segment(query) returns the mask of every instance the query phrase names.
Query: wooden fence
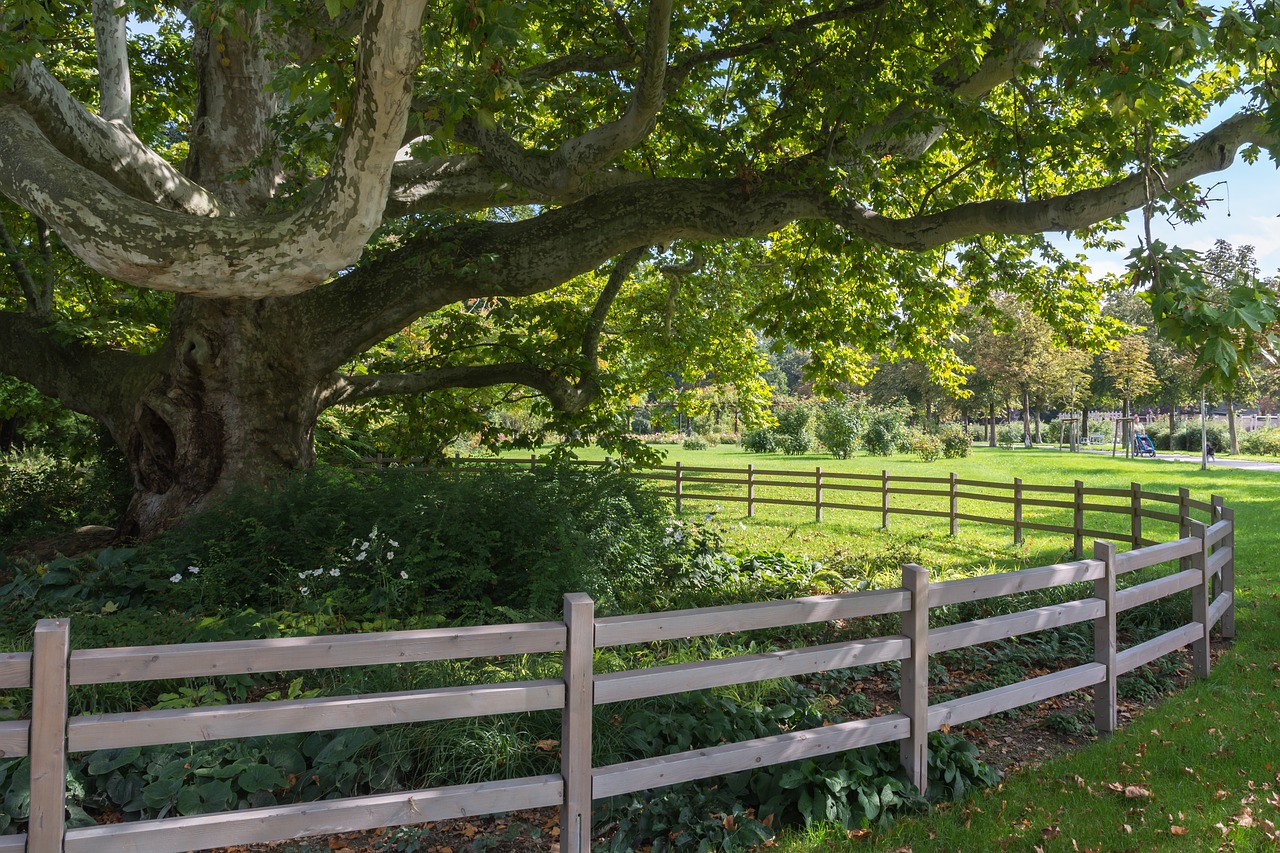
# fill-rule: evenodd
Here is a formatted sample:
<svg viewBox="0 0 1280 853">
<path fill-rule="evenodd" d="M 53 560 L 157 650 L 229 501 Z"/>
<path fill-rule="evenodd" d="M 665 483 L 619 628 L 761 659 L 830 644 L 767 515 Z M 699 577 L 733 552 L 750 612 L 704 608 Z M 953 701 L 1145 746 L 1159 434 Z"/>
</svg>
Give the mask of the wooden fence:
<svg viewBox="0 0 1280 853">
<path fill-rule="evenodd" d="M 961 478 L 954 473 L 937 477 L 893 475 L 886 469 L 877 474 L 835 473 L 816 467 L 813 471 L 757 469 L 753 464 L 743 469 L 687 466 L 679 463 L 635 470 L 632 475 L 671 486 L 658 494 L 674 499 L 677 512 L 684 511 L 686 502 L 744 503 L 747 517 L 755 517 L 760 506 L 790 506 L 811 508 L 816 521 L 823 521 L 825 511 L 841 511 L 879 515 L 881 528 L 889 529 L 892 515 L 947 518 L 952 536 L 958 532 L 960 522 L 1011 527 L 1014 543 L 1021 543 L 1027 530 L 1072 536 L 1074 556 L 1082 558 L 1085 539 L 1100 539 L 1128 544 L 1132 549 L 1154 544 L 1159 540 L 1144 535 L 1144 519 L 1176 525 L 1180 536 L 1189 535 L 1187 526 L 1192 510 L 1210 515 L 1218 511 L 1219 499 L 1209 502 L 1193 499 L 1185 487 L 1174 495 L 1145 490 L 1136 481 L 1127 488 L 1088 487 L 1078 479 L 1071 485 L 1042 485 L 1025 483 L 1020 477 L 1008 482 Z M 460 461 L 461 467 L 495 465 L 537 468 L 540 463 L 536 456 L 525 458 L 470 457 Z M 1069 525 L 1029 516 L 1029 512 L 1070 513 Z M 1107 516 L 1127 518 L 1124 531 L 1106 529 L 1098 519 Z M 376 465 L 404 464 L 412 461 L 377 458 Z M 1002 506 L 1010 507 L 1007 517 L 992 514 Z M 975 511 L 978 504 L 995 504 L 995 508 Z M 576 462 L 581 465 L 600 466 L 609 462 Z M 932 501 L 940 508 L 921 508 L 920 504 Z M 869 496 L 869 501 L 853 502 L 858 495 Z"/>
<path fill-rule="evenodd" d="M 587 595 L 568 594 L 562 621 L 496 626 L 125 648 L 70 649 L 69 619 L 42 620 L 35 628 L 31 653 L 0 655 L 0 689 L 31 689 L 31 718 L 0 723 L 0 756 L 31 756 L 31 808 L 27 835 L 0 836 L 0 851 L 91 853 L 188 851 L 555 805 L 561 806 L 561 849 L 583 853 L 591 848 L 592 800 L 897 740 L 903 766 L 916 787 L 925 788 L 929 732 L 1085 688 L 1093 688 L 1096 726 L 1103 733 L 1117 728 L 1117 677 L 1189 644 L 1197 677 L 1210 673 L 1209 632 L 1220 623 L 1223 637 L 1234 636 L 1234 518 L 1220 500 L 1200 503 L 1183 495 L 1162 497 L 1180 508 L 1185 536 L 1121 553 L 1109 542 L 1096 542 L 1091 558 L 996 575 L 934 583 L 920 566 L 904 565 L 901 588 L 699 609 L 597 618 Z M 551 775 L 244 810 L 73 828 L 64 823 L 68 753 L 558 709 L 562 711 L 561 771 Z M 592 708 L 602 704 L 879 663 L 900 660 L 900 707 L 896 713 L 704 749 L 598 767 L 592 767 Z M 562 655 L 562 678 L 378 694 L 68 717 L 68 690 L 72 686 L 551 652 Z M 961 698 L 929 704 L 928 655 L 1081 622 L 1093 624 L 1093 662 Z M 901 633 L 860 640 L 620 672 L 594 673 L 593 652 L 606 647 L 900 613 Z M 929 609 L 1080 583 L 1092 583 L 1091 596 L 1000 616 L 929 628 Z M 1147 642 L 1120 650 L 1116 630 L 1117 613 L 1190 589 L 1191 605 L 1185 624 Z M 1122 589 L 1119 579 L 1130 572 L 1177 561 L 1179 568 Z"/>
</svg>

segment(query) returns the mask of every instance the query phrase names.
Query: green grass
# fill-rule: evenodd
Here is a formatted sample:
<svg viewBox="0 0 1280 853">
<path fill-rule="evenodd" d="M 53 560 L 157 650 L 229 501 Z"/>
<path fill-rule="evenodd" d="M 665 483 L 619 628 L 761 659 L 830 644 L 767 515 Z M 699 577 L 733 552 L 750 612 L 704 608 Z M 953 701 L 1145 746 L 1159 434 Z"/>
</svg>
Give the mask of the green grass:
<svg viewBox="0 0 1280 853">
<path fill-rule="evenodd" d="M 1119 733 L 1077 753 L 1014 773 L 999 786 L 982 791 L 964 803 L 900 822 L 869 840 L 851 839 L 840 829 L 784 834 L 775 850 L 791 853 L 913 849 L 917 851 L 1058 850 L 1277 850 L 1276 823 L 1280 823 L 1280 585 L 1273 559 L 1280 550 L 1280 474 L 1217 468 L 1202 472 L 1197 464 L 1146 460 L 1126 460 L 1090 454 L 977 448 L 971 458 L 925 463 L 909 457 L 836 459 L 815 454 L 797 457 L 761 456 L 724 446 L 701 452 L 672 448 L 666 461 L 709 467 L 758 467 L 878 473 L 883 467 L 899 475 L 942 476 L 953 469 L 961 477 L 1001 481 L 1020 475 L 1027 483 L 1067 484 L 1078 478 L 1090 486 L 1123 487 L 1138 481 L 1148 490 L 1174 493 L 1184 486 L 1199 500 L 1218 493 L 1236 510 L 1237 639 L 1218 660 L 1212 675 L 1127 722 Z M 880 516 L 859 514 L 850 520 L 832 511 L 821 524 L 804 508 L 764 507 L 743 531 L 745 507 L 727 503 L 718 516 L 728 524 L 735 548 L 788 550 L 823 559 L 839 552 L 850 535 L 871 536 Z M 1006 527 L 991 533 L 962 527 L 961 541 L 948 550 L 945 519 L 906 520 L 895 516 L 887 541 L 922 530 L 913 552 L 915 561 L 933 569 L 954 564 L 973 552 L 1037 564 L 1043 554 L 1057 559 L 1070 547 L 1069 537 L 1033 534 L 1026 552 L 1014 552 Z M 702 503 L 688 502 L 689 513 L 704 511 Z"/>
</svg>

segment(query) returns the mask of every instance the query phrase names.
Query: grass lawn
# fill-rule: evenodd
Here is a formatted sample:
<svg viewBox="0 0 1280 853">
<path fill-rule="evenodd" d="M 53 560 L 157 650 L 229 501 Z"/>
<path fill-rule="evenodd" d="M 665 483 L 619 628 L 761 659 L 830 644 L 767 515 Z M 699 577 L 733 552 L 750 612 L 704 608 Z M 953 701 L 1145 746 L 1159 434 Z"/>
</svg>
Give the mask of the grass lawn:
<svg viewBox="0 0 1280 853">
<path fill-rule="evenodd" d="M 906 820 L 867 839 L 837 829 L 785 834 L 775 848 L 789 853 L 912 849 L 918 851 L 1057 850 L 1276 850 L 1280 843 L 1275 824 L 1280 823 L 1280 582 L 1275 561 L 1280 552 L 1280 474 L 1215 468 L 1201 472 L 1199 464 L 1111 458 L 1092 454 L 977 448 L 968 459 L 923 462 L 913 457 L 834 459 L 816 454 L 794 457 L 749 454 L 732 446 L 699 451 L 670 448 L 666 462 L 704 467 L 784 469 L 890 473 L 905 476 L 944 476 L 953 469 L 962 478 L 1064 485 L 1080 478 L 1086 485 L 1121 488 L 1138 481 L 1148 490 L 1175 493 L 1184 486 L 1199 500 L 1218 493 L 1236 510 L 1237 639 L 1218 660 L 1211 677 L 1165 699 L 1107 739 L 1070 756 L 1016 772 L 997 787 L 981 791 L 963 804 L 939 807 L 926 816 Z M 1070 547 L 1069 537 L 1030 533 L 1027 549 L 1014 551 L 1007 527 L 985 532 L 962 523 L 960 541 L 948 549 L 945 519 L 893 519 L 891 534 L 877 533 L 879 514 L 829 511 L 823 523 L 814 522 L 812 508 L 760 507 L 749 525 L 742 504 L 725 504 L 717 517 L 726 524 L 731 546 L 754 550 L 774 548 L 826 560 L 839 553 L 850 535 L 885 537 L 886 542 L 914 540 L 910 558 L 934 571 L 968 559 L 1039 564 L 1061 558 Z M 707 503 L 688 501 L 685 512 L 692 516 L 705 512 Z"/>
</svg>

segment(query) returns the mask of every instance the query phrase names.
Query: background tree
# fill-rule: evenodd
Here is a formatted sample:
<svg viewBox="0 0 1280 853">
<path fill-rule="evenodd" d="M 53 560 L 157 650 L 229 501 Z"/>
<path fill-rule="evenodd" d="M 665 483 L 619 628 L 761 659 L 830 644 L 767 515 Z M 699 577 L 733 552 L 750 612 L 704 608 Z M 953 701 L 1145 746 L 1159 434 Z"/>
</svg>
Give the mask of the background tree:
<svg viewBox="0 0 1280 853">
<path fill-rule="evenodd" d="M 1148 356 L 1149 349 L 1146 339 L 1140 334 L 1131 334 L 1121 339 L 1115 349 L 1102 354 L 1102 361 L 1105 374 L 1112 384 L 1121 400 L 1122 439 L 1128 455 L 1132 434 L 1131 418 L 1132 404 L 1144 394 L 1156 387 L 1156 382 Z"/>
<path fill-rule="evenodd" d="M 946 383 L 960 380 L 944 334 L 967 303 L 983 304 L 997 287 L 1016 293 L 1076 344 L 1098 334 L 1095 296 L 1082 269 L 1038 236 L 1046 230 L 1082 231 L 1159 198 L 1172 207 L 1195 207 L 1195 180 L 1277 141 L 1273 48 L 1280 22 L 1270 3 L 1220 10 L 1194 4 L 934 4 L 815 0 L 786 5 L 648 2 L 623 7 L 545 4 L 239 0 L 145 7 L 157 34 L 128 36 L 114 5 L 13 0 L 0 9 L 0 193 L 10 200 L 0 321 L 0 369 L 103 424 L 128 461 L 135 489 L 124 529 L 148 535 L 239 482 L 263 482 L 311 462 L 321 413 L 399 395 L 431 397 L 415 416 L 481 427 L 515 386 L 557 432 L 608 437 L 624 431 L 633 390 L 657 375 L 735 383 L 755 367 L 753 330 L 809 348 L 813 374 L 834 383 L 862 377 L 868 355 L 918 358 Z M 1246 106 L 1192 141 L 1180 132 L 1240 92 Z M 375 348 L 408 328 L 415 340 Z"/>
</svg>

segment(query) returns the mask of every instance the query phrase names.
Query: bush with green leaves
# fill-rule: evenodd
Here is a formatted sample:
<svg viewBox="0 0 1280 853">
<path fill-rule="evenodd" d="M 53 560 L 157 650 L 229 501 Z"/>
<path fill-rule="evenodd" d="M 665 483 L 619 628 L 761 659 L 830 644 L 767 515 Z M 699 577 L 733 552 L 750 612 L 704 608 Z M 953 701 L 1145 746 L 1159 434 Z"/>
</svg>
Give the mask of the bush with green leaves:
<svg viewBox="0 0 1280 853">
<path fill-rule="evenodd" d="M 910 434 L 911 438 L 911 451 L 924 462 L 932 462 L 938 459 L 942 451 L 942 442 L 939 436 L 925 432 L 912 430 Z"/>
<path fill-rule="evenodd" d="M 861 400 L 853 399 L 825 399 L 818 405 L 816 437 L 834 457 L 844 459 L 852 456 L 865 425 L 865 411 Z"/>
<path fill-rule="evenodd" d="M 710 445 L 702 436 L 692 435 L 685 438 L 683 442 L 683 449 L 697 451 L 709 449 Z"/>
<path fill-rule="evenodd" d="M 862 436 L 862 442 L 868 453 L 874 456 L 889 456 L 898 450 L 901 443 L 907 435 L 904 411 L 899 407 L 890 407 L 886 408 L 872 408 L 867 412 L 865 429 Z"/>
<path fill-rule="evenodd" d="M 800 455 L 808 452 L 812 449 L 814 437 L 811 425 L 813 411 L 811 404 L 799 400 L 787 399 L 778 402 L 774 408 L 774 414 L 777 420 L 777 428 L 773 431 L 776 449 L 788 455 Z"/>
<path fill-rule="evenodd" d="M 1201 423 L 1197 420 L 1190 420 L 1181 425 L 1177 432 L 1171 438 L 1171 450 L 1195 453 L 1200 453 L 1202 446 L 1202 432 Z M 1215 421 L 1208 421 L 1205 428 L 1208 440 L 1214 448 L 1216 454 L 1228 453 L 1230 446 L 1227 426 L 1223 423 Z"/>
<path fill-rule="evenodd" d="M 1252 455 L 1275 456 L 1280 456 L 1280 427 L 1254 429 L 1244 434 L 1240 441 L 1240 452 Z"/>
<path fill-rule="evenodd" d="M 1006 447 L 1010 447 L 1023 444 L 1025 433 L 1022 427 L 1007 424 L 997 427 L 997 443 L 1001 446 Z"/>
<path fill-rule="evenodd" d="M 939 434 L 942 446 L 942 455 L 947 458 L 964 458 L 970 455 L 972 448 L 972 441 L 969 432 L 960 425 L 948 424 L 943 427 Z"/>
<path fill-rule="evenodd" d="M 745 451 L 756 453 L 767 453 L 776 452 L 778 448 L 776 436 L 771 430 L 762 428 L 748 431 L 744 434 L 741 445 Z"/>
<path fill-rule="evenodd" d="M 87 524 L 114 524 L 127 503 L 127 483 L 120 467 L 106 462 L 75 464 L 37 449 L 0 455 L 0 537 L 7 539 L 41 534 Z"/>
</svg>

